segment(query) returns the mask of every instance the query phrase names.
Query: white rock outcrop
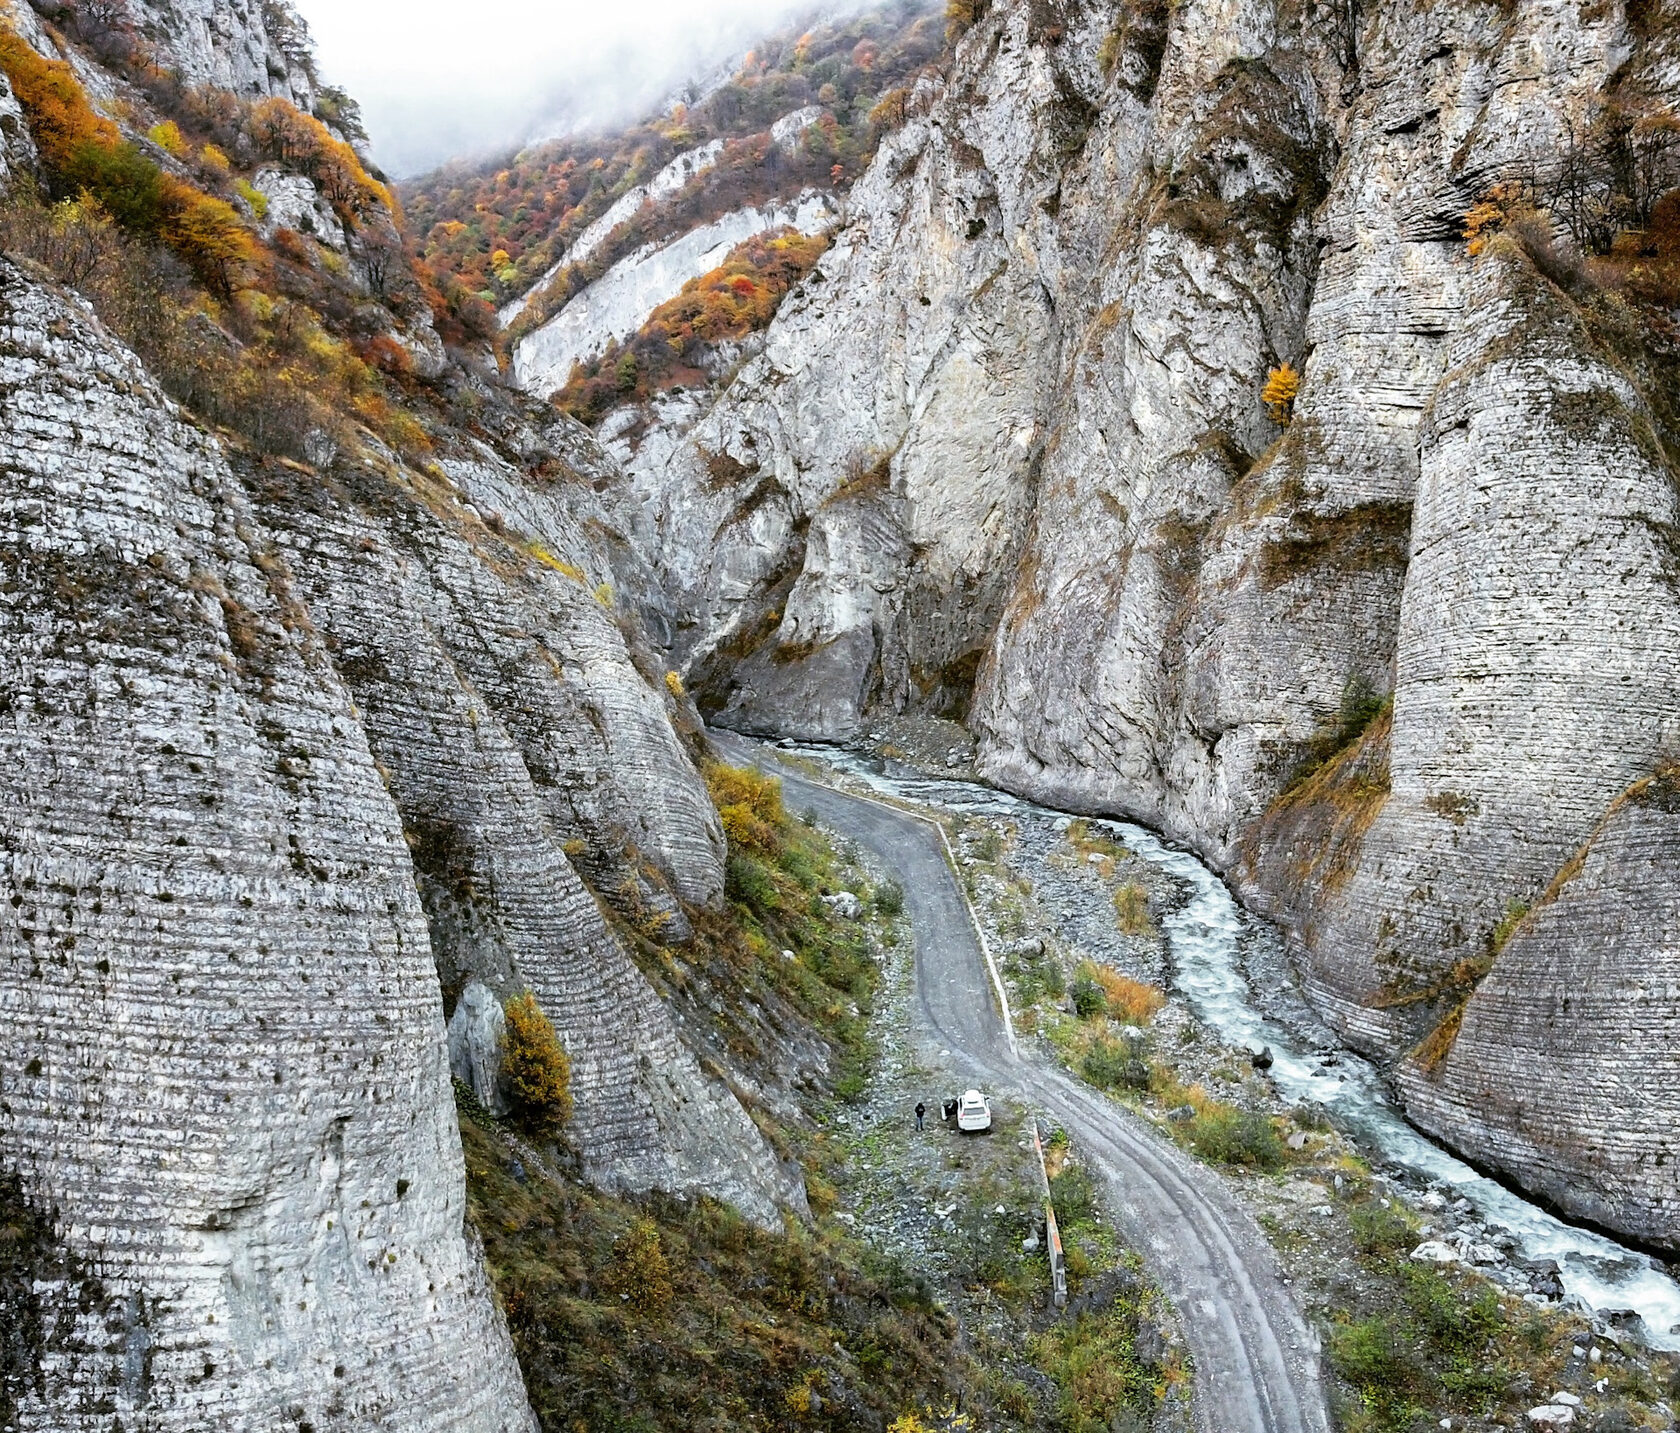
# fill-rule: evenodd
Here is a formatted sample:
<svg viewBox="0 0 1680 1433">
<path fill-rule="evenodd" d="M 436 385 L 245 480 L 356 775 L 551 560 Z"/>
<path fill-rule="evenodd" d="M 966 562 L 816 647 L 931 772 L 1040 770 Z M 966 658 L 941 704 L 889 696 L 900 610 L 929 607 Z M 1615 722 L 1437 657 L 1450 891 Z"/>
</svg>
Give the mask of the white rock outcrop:
<svg viewBox="0 0 1680 1433">
<path fill-rule="evenodd" d="M 251 180 L 252 187 L 267 200 L 261 226 L 264 236 L 271 238 L 278 229 L 285 228 L 308 236 L 341 254 L 349 251 L 342 223 L 313 181 L 304 176 L 270 164 L 257 169 Z"/>
<path fill-rule="evenodd" d="M 318 86 L 314 71 L 312 45 L 306 26 L 287 0 L 129 0 L 125 8 L 138 29 L 155 48 L 159 59 L 189 86 L 223 88 L 247 98 L 275 96 L 291 100 L 307 113 L 313 106 Z"/>
<path fill-rule="evenodd" d="M 758 235 L 788 227 L 810 235 L 829 231 L 839 220 L 839 211 L 833 197 L 811 190 L 792 200 L 737 210 L 661 246 L 648 246 L 615 264 L 607 273 L 576 295 L 557 315 L 517 343 L 512 372 L 521 389 L 544 397 L 565 385 L 575 364 L 600 352 L 612 340 L 630 337 L 660 304 L 677 295 L 686 283 L 718 266 L 733 248 Z"/>
<path fill-rule="evenodd" d="M 33 137 L 28 128 L 25 116 L 8 78 L 0 73 L 0 194 L 7 192 L 18 179 L 32 176 L 37 158 Z"/>
<path fill-rule="evenodd" d="M 659 203 L 681 191 L 690 182 L 714 167 L 725 146 L 723 139 L 716 139 L 679 155 L 661 168 L 647 184 L 633 187 L 612 204 L 603 214 L 587 226 L 567 250 L 531 289 L 499 310 L 498 318 L 503 328 L 511 325 L 526 309 L 534 297 L 568 265 L 587 262 L 617 227 L 634 217 L 645 203 Z"/>
<path fill-rule="evenodd" d="M 451 1076 L 469 1086 L 480 1104 L 495 1114 L 505 1113 L 507 1106 L 499 1087 L 506 1022 L 502 1002 L 488 986 L 474 979 L 462 990 L 447 1026 L 447 1043 Z"/>
<path fill-rule="evenodd" d="M 822 105 L 809 105 L 796 110 L 776 121 L 769 130 L 771 142 L 785 153 L 794 153 L 802 141 L 805 130 L 823 118 L 825 111 Z"/>
</svg>

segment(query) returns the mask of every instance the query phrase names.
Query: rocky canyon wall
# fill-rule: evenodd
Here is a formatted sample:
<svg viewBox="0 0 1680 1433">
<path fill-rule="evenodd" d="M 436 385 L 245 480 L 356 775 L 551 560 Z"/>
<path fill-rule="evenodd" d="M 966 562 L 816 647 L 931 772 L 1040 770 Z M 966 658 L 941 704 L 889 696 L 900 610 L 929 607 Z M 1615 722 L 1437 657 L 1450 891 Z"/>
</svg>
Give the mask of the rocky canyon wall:
<svg viewBox="0 0 1680 1433">
<path fill-rule="evenodd" d="M 270 1428 L 342 1420 L 407 1428 L 511 1430 L 531 1426 L 517 1368 L 470 1235 L 430 944 L 400 825 L 346 691 L 215 444 L 181 421 L 136 363 L 97 332 L 89 316 L 6 265 L 0 269 L 3 512 L 4 916 L 0 918 L 0 1154 L 88 1276 L 36 1282 L 34 1368 L 22 1377 L 16 1427 L 107 1429 L 114 1410 L 130 1428 Z"/>
<path fill-rule="evenodd" d="M 779 1160 L 708 1055 L 704 1068 L 617 932 L 683 942 L 692 912 L 721 907 L 726 843 L 695 761 L 693 711 L 650 654 L 613 591 L 614 573 L 641 570 L 609 533 L 588 482 L 607 460 L 581 428 L 516 403 L 442 346 L 426 307 L 382 302 L 342 242 L 322 264 L 348 284 L 356 321 L 390 336 L 429 389 L 424 456 L 400 454 L 363 427 L 310 435 L 311 463 L 267 454 L 190 416 L 81 300 L 36 264 L 0 259 L 0 1202 L 30 1236 L 0 1284 L 0 1424 L 21 1429 L 330 1428 L 525 1430 L 535 1424 L 467 1213 L 445 1017 L 532 991 L 572 1061 L 567 1155 L 600 1186 L 718 1196 L 769 1228 L 806 1209 L 800 1172 Z M 152 4 L 128 18 L 181 83 L 308 105 L 317 90 L 302 28 L 283 5 Z M 0 19 L 49 60 L 64 58 L 94 107 L 141 144 L 156 100 L 21 6 L 0 6 Z M 39 160 L 23 108 L 0 90 L 6 184 L 30 186 Z M 471 391 L 472 432 L 439 418 L 449 386 Z M 205 354 L 236 342 L 208 302 L 199 316 Z M 285 189 L 324 213 L 321 186 L 277 165 Z"/>
<path fill-rule="evenodd" d="M 1199 850 L 1285 926 L 1313 998 L 1357 1046 L 1404 1067 L 1412 1112 L 1472 1157 L 1505 1169 L 1571 1211 L 1679 1247 L 1660 1126 L 1680 1114 L 1672 1084 L 1654 1095 L 1657 1121 L 1612 1158 L 1587 1132 L 1622 1118 L 1616 1083 L 1538 1084 L 1520 1113 L 1501 1096 L 1527 1056 L 1492 1033 L 1501 1018 L 1540 1041 L 1537 1009 L 1608 961 L 1654 1005 L 1623 1030 L 1619 995 L 1573 1007 L 1564 1042 L 1614 1049 L 1616 1066 L 1667 1068 L 1680 1002 L 1667 971 L 1676 956 L 1648 863 L 1601 835 L 1595 889 L 1623 892 L 1620 934 L 1604 905 L 1573 964 L 1537 983 L 1512 973 L 1547 947 L 1522 919 L 1627 790 L 1676 756 L 1676 481 L 1672 354 L 1661 313 L 1628 299 L 1571 249 L 1560 178 L 1607 115 L 1665 116 L 1680 99 L 1680 15 L 1665 3 L 1336 4 L 1264 0 L 1131 0 L 1120 6 L 995 4 L 962 41 L 945 80 L 923 79 L 851 202 L 853 219 L 710 410 L 642 443 L 615 498 L 661 580 L 673 649 L 717 720 L 747 729 L 847 739 L 876 711 L 931 710 L 967 717 L 990 779 L 1058 805 L 1139 817 Z M 1287 427 L 1262 399 L 1269 372 L 1289 364 L 1302 378 Z M 1509 233 L 1468 246 L 1465 214 L 1490 197 Z"/>
</svg>

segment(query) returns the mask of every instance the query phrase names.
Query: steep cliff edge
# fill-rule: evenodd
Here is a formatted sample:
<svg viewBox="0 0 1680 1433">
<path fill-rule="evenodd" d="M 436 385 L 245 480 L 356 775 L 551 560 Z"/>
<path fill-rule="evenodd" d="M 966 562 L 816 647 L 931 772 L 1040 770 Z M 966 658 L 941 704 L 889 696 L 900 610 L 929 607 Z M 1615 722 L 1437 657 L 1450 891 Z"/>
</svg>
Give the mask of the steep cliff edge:
<svg viewBox="0 0 1680 1433">
<path fill-rule="evenodd" d="M 326 1426 L 341 1419 L 406 1428 L 527 1428 L 523 1388 L 473 1244 L 463 1232 L 464 1190 L 429 942 L 400 827 L 346 693 L 217 446 L 178 418 L 138 365 L 95 330 L 88 314 L 0 266 L 4 547 L 3 691 L 5 915 L 0 920 L 0 1154 L 98 1281 L 108 1312 L 88 1321 L 74 1281 L 38 1286 L 39 1364 L 17 1404 L 19 1428 L 107 1428 L 113 1411 L 133 1428 Z M 470 1359 L 439 1359 L 440 1345 L 475 1350 Z"/>
<path fill-rule="evenodd" d="M 692 1038 L 631 956 L 693 939 L 695 922 L 723 924 L 726 838 L 696 761 L 694 713 L 614 599 L 613 573 L 640 570 L 606 530 L 587 476 L 606 459 L 578 425 L 526 406 L 439 337 L 451 314 L 402 261 L 390 195 L 355 155 L 345 101 L 317 85 L 302 28 L 284 5 L 0 6 L 5 244 L 0 283 L 0 1192 L 39 1234 L 29 1277 L 0 1287 L 0 1423 L 25 1429 L 363 1427 L 525 1430 L 533 1418 L 467 1213 L 445 1023 L 470 988 L 477 1009 L 532 991 L 571 1062 L 567 1168 L 606 1188 L 725 1198 L 763 1227 L 806 1212 L 803 1183 L 742 1106 L 708 1030 Z M 802 1025 L 802 1060 L 777 1078 L 821 1077 L 832 1047 Z"/>
<path fill-rule="evenodd" d="M 1617 795 L 1676 755 L 1672 265 L 1680 19 L 1667 4 L 1405 5 L 1132 0 L 1120 8 L 997 4 L 966 35 L 943 83 L 924 78 L 852 201 L 854 217 L 713 407 L 644 438 L 611 505 L 660 575 L 673 646 L 707 712 L 744 729 L 848 739 L 878 710 L 966 714 L 990 779 L 1054 804 L 1143 818 L 1208 857 L 1285 926 L 1313 997 L 1358 1046 L 1391 1062 L 1449 1045 L 1461 1001 L 1500 960 L 1507 927 L 1592 833 Z M 1605 1201 L 1586 1194 L 1606 1156 L 1582 1131 L 1621 1118 L 1614 1086 L 1568 1092 L 1542 1081 L 1524 1118 L 1552 1127 L 1544 1192 L 1565 1208 L 1673 1248 L 1680 1229 L 1652 1183 L 1630 1174 Z M 1465 1117 L 1471 1081 L 1503 1079 L 1527 1057 L 1488 1034 L 1460 1056 L 1457 1097 L 1405 1082 L 1418 1114 L 1466 1152 L 1541 1187 L 1508 1105 Z M 1659 1014 L 1618 1045 L 1620 1061 L 1662 1067 L 1676 997 L 1653 982 Z M 1648 866 L 1622 871 L 1629 933 L 1646 929 Z M 1267 410 L 1268 374 L 1296 369 L 1300 392 Z M 1680 1115 L 1668 1086 L 1654 1094 L 1660 1121 Z M 1502 1001 L 1550 998 L 1504 981 Z"/>
</svg>

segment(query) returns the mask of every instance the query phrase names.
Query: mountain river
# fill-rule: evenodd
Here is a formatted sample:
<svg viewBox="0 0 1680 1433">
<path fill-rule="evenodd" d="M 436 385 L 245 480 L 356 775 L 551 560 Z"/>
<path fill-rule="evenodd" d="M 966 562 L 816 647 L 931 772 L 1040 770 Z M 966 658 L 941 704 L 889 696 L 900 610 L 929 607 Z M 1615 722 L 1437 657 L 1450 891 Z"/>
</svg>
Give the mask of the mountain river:
<svg viewBox="0 0 1680 1433">
<path fill-rule="evenodd" d="M 1680 1350 L 1680 1286 L 1645 1256 L 1595 1232 L 1565 1223 L 1463 1162 L 1415 1130 L 1399 1112 L 1379 1071 L 1352 1051 L 1326 1048 L 1257 1004 L 1241 954 L 1258 926 L 1220 879 L 1194 856 L 1129 821 L 1091 820 L 1172 878 L 1187 892 L 1188 900 L 1163 920 L 1173 984 L 1202 1021 L 1233 1047 L 1270 1047 L 1275 1061 L 1267 1073 L 1288 1100 L 1317 1103 L 1377 1161 L 1468 1201 L 1480 1222 L 1515 1239 L 1517 1259 L 1556 1261 L 1564 1289 L 1599 1315 L 1636 1313 L 1639 1322 L 1628 1330 L 1656 1349 Z M 1049 822 L 1066 821 L 1065 814 L 972 782 L 922 777 L 839 748 L 799 747 L 798 753 L 858 778 L 883 795 L 950 813 Z"/>
</svg>

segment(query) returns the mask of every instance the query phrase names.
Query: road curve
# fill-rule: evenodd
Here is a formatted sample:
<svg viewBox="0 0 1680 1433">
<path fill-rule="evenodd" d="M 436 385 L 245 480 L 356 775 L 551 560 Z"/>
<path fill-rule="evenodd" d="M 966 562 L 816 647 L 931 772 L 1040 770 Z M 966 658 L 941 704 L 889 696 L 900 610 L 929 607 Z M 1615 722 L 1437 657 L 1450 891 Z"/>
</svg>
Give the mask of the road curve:
<svg viewBox="0 0 1680 1433">
<path fill-rule="evenodd" d="M 1180 1312 L 1195 1365 L 1194 1408 L 1200 1433 L 1327 1433 L 1330 1427 L 1321 1379 L 1319 1343 L 1278 1275 L 1271 1250 L 1252 1218 L 1213 1171 L 1193 1161 L 1145 1121 L 1063 1073 L 1035 1060 L 1011 1056 L 977 936 L 936 830 L 925 821 L 830 788 L 775 762 L 792 806 L 814 808 L 822 823 L 872 849 L 902 881 L 916 942 L 917 996 L 922 1019 L 957 1065 L 1000 1092 L 1012 1092 L 1037 1104 L 1073 1131 L 1102 1178 L 1115 1221 Z M 730 734 L 713 732 L 714 741 L 733 759 L 769 766 L 773 752 Z"/>
</svg>

